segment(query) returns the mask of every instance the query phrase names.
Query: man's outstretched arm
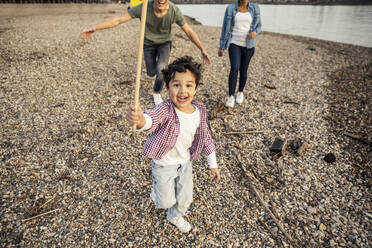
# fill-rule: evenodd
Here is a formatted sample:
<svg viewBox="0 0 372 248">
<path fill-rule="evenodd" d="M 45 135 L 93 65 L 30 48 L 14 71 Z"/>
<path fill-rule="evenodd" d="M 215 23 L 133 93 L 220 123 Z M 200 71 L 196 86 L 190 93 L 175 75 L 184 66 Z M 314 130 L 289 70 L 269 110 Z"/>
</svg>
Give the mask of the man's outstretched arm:
<svg viewBox="0 0 372 248">
<path fill-rule="evenodd" d="M 85 41 L 89 41 L 88 40 L 91 34 L 98 30 L 116 27 L 117 26 L 120 24 L 124 23 L 132 19 L 132 17 L 127 13 L 126 13 L 121 16 L 115 17 L 114 17 L 107 19 L 101 23 L 96 25 L 89 29 L 84 30 L 82 33 L 82 37 L 83 37 Z"/>
<path fill-rule="evenodd" d="M 198 36 L 197 35 L 186 22 L 181 28 L 192 42 L 199 48 L 202 54 L 204 62 L 208 64 L 210 64 L 211 63 L 210 58 L 208 54 L 202 44 Z"/>
</svg>

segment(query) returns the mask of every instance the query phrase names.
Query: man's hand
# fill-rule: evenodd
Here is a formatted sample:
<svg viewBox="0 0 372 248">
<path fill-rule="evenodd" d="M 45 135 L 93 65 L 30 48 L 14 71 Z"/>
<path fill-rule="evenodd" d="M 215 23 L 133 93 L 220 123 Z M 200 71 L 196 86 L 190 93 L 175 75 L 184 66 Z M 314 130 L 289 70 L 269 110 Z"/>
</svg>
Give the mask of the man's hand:
<svg viewBox="0 0 372 248">
<path fill-rule="evenodd" d="M 91 29 L 87 29 L 82 32 L 82 37 L 87 43 L 88 41 L 88 40 L 91 34 L 95 32 L 97 30 L 94 28 L 89 28 Z"/>
<path fill-rule="evenodd" d="M 209 65 L 211 62 L 210 58 L 207 52 L 206 51 L 202 51 L 202 54 L 204 63 Z"/>
<path fill-rule="evenodd" d="M 136 108 L 134 106 L 130 106 L 129 110 L 128 108 L 127 118 L 128 122 L 132 125 L 136 125 L 138 128 L 142 128 L 146 123 L 146 121 L 144 117 L 143 113 L 140 107 Z"/>
<path fill-rule="evenodd" d="M 256 36 L 256 31 L 252 31 L 254 32 L 249 33 L 248 38 L 249 39 L 254 39 Z"/>
<path fill-rule="evenodd" d="M 127 12 L 123 14 L 124 15 L 109 18 L 105 20 L 101 23 L 96 25 L 92 28 L 84 30 L 82 33 L 82 38 L 87 42 L 91 34 L 98 30 L 106 29 L 115 27 L 120 24 L 123 23 L 124 23 L 132 19 L 128 12 Z"/>
<path fill-rule="evenodd" d="M 213 178 L 211 178 L 215 181 L 213 182 L 219 182 L 221 178 L 220 175 L 220 169 L 218 168 L 211 168 L 210 171 L 211 174 Z"/>
<path fill-rule="evenodd" d="M 190 40 L 199 48 L 202 54 L 203 59 L 203 63 L 208 64 L 212 63 L 208 54 L 202 44 L 198 36 L 197 35 L 190 27 L 186 22 L 181 28 L 185 33 Z"/>
<path fill-rule="evenodd" d="M 221 49 L 218 50 L 218 55 L 219 57 L 223 56 L 223 52 L 225 52 Z"/>
</svg>

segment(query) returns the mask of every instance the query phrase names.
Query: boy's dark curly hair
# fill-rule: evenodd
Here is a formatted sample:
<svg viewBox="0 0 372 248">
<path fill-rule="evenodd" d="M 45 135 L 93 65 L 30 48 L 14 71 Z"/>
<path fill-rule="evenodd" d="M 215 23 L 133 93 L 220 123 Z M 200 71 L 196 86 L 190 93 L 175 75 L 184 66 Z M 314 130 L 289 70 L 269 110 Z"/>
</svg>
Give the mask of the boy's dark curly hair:
<svg viewBox="0 0 372 248">
<path fill-rule="evenodd" d="M 163 76 L 164 74 L 164 79 L 166 84 L 166 88 L 169 89 L 169 84 L 172 79 L 173 81 L 176 72 L 186 72 L 186 70 L 188 70 L 193 74 L 195 78 L 196 88 L 198 87 L 201 77 L 201 64 L 194 62 L 192 57 L 188 56 L 184 56 L 175 60 L 170 64 L 169 64 L 167 68 L 162 70 Z"/>
</svg>

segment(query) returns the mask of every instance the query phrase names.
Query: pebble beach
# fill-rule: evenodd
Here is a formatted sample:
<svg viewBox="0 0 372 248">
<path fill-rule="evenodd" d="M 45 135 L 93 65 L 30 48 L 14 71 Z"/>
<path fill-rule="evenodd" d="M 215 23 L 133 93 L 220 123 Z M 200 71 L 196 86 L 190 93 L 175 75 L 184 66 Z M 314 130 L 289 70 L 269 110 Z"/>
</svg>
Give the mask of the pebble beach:
<svg viewBox="0 0 372 248">
<path fill-rule="evenodd" d="M 372 49 L 368 48 L 295 36 L 263 32 L 257 37 L 255 54 L 250 64 L 244 102 L 231 109 L 223 107 L 227 97 L 227 80 L 230 66 L 227 52 L 222 58 L 217 56 L 220 28 L 197 25 L 191 25 L 210 55 L 212 63 L 203 67 L 203 77 L 195 99 L 206 103 L 209 115 L 209 124 L 217 146 L 217 159 L 223 176 L 219 184 L 211 181 L 206 159 L 202 157 L 193 162 L 194 178 L 194 199 L 186 218 L 194 228 L 186 235 L 165 221 L 165 211 L 156 209 L 150 198 L 151 184 L 151 161 L 139 154 L 148 134 L 139 132 L 133 139 L 131 127 L 125 119 L 128 108 L 134 101 L 140 22 L 136 20 L 93 34 L 89 42 L 84 42 L 80 36 L 83 30 L 126 11 L 128 4 L 32 4 L 26 5 L 0 4 L 0 247 L 367 247 L 372 245 Z M 186 54 L 201 62 L 201 53 L 178 26 L 174 26 L 170 61 Z M 143 61 L 139 102 L 143 109 L 153 108 L 152 92 L 153 82 L 146 75 Z M 286 144 L 280 154 L 273 154 L 270 149 L 277 138 Z M 334 161 L 324 161 L 327 154 L 334 154 Z M 168 95 L 165 89 L 161 92 L 164 100 Z"/>
</svg>

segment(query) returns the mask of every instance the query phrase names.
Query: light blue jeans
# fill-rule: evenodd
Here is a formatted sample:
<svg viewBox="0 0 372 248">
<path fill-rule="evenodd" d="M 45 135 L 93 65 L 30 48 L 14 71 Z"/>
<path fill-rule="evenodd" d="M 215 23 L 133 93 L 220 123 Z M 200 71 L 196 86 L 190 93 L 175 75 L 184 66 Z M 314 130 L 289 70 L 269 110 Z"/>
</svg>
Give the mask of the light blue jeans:
<svg viewBox="0 0 372 248">
<path fill-rule="evenodd" d="M 190 161 L 186 163 L 167 166 L 162 166 L 152 162 L 152 166 L 153 186 L 151 196 L 155 204 L 156 208 L 167 209 L 167 219 L 171 219 L 181 217 L 185 215 L 193 200 L 193 187 L 192 164 Z"/>
</svg>

